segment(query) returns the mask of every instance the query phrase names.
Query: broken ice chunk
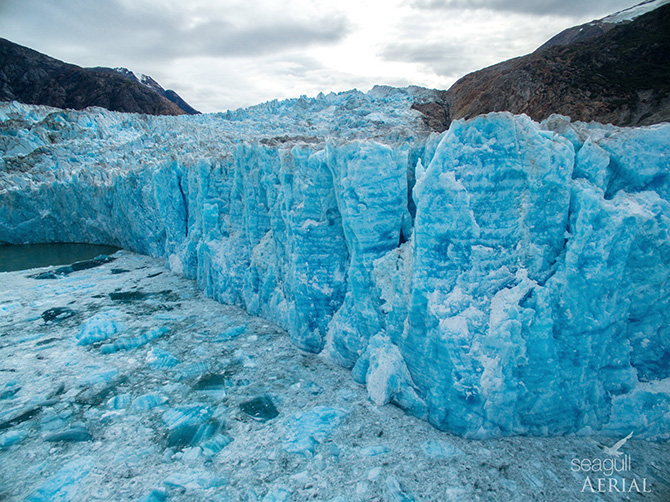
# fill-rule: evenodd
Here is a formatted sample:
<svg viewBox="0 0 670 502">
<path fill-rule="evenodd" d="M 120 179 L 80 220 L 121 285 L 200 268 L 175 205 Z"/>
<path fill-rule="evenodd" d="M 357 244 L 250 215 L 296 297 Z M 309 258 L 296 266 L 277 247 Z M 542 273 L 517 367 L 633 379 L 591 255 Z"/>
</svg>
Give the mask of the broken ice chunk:
<svg viewBox="0 0 670 502">
<path fill-rule="evenodd" d="M 370 457 L 384 454 L 390 451 L 388 447 L 380 445 L 376 446 L 371 446 L 363 448 L 360 451 L 361 455 Z"/>
<path fill-rule="evenodd" d="M 23 440 L 27 433 L 20 431 L 9 431 L 3 434 L 0 434 L 0 449 L 5 449 L 19 443 Z"/>
<path fill-rule="evenodd" d="M 101 383 L 105 383 L 109 382 L 115 378 L 119 373 L 118 369 L 114 368 L 110 368 L 93 374 L 85 377 L 80 380 L 80 383 L 84 385 L 96 385 Z"/>
<path fill-rule="evenodd" d="M 167 499 L 167 493 L 163 491 L 159 490 L 152 490 L 150 493 L 140 498 L 135 502 L 165 502 Z"/>
<path fill-rule="evenodd" d="M 306 456 L 312 456 L 315 451 L 316 445 L 325 441 L 339 425 L 343 417 L 347 415 L 348 411 L 338 408 L 333 408 L 322 406 L 318 406 L 307 412 L 297 414 L 290 423 L 284 444 L 284 449 L 289 453 L 293 453 L 302 454 Z"/>
<path fill-rule="evenodd" d="M 180 368 L 177 379 L 179 380 L 183 380 L 202 375 L 206 373 L 210 370 L 210 365 L 206 362 L 195 362 L 187 365 Z"/>
<path fill-rule="evenodd" d="M 413 499 L 411 498 L 402 490 L 398 481 L 395 477 L 389 476 L 386 481 L 386 485 L 388 496 L 388 500 L 392 502 L 413 502 Z"/>
<path fill-rule="evenodd" d="M 147 354 L 146 359 L 147 364 L 155 369 L 168 369 L 173 367 L 179 364 L 179 360 L 174 356 L 170 353 L 157 347 L 153 347 Z"/>
<path fill-rule="evenodd" d="M 3 430 L 12 427 L 29 420 L 36 416 L 42 410 L 42 406 L 38 404 L 35 406 L 30 406 L 16 410 L 11 411 L 10 413 L 4 414 L 0 420 L 0 430 Z"/>
<path fill-rule="evenodd" d="M 175 447 L 194 446 L 203 441 L 211 437 L 218 432 L 221 427 L 221 423 L 215 420 L 209 420 L 213 413 L 212 409 L 205 405 L 199 404 L 178 407 L 166 411 L 162 417 L 162 421 L 168 427 L 167 442 L 168 447 Z"/>
<path fill-rule="evenodd" d="M 433 440 L 422 443 L 421 447 L 422 451 L 428 456 L 435 458 L 444 459 L 452 458 L 462 453 L 462 450 L 442 440 Z"/>
<path fill-rule="evenodd" d="M 193 386 L 194 390 L 202 392 L 214 399 L 217 400 L 223 399 L 226 395 L 225 386 L 226 384 L 224 376 L 219 374 L 206 374 Z"/>
<path fill-rule="evenodd" d="M 254 361 L 254 356 L 246 353 L 241 349 L 237 349 L 234 353 L 235 359 L 241 363 L 243 367 L 248 368 L 252 368 L 256 367 L 256 363 Z"/>
<path fill-rule="evenodd" d="M 88 319 L 83 323 L 79 332 L 76 336 L 78 340 L 78 345 L 85 346 L 93 344 L 110 338 L 116 334 L 123 331 L 124 325 L 118 319 L 121 314 L 119 311 L 108 311 L 106 312 L 100 312 Z"/>
<path fill-rule="evenodd" d="M 145 394 L 134 399 L 132 405 L 132 409 L 140 411 L 141 410 L 148 410 L 166 403 L 169 399 L 165 396 L 160 394 Z"/>
<path fill-rule="evenodd" d="M 291 492 L 284 488 L 280 487 L 273 490 L 268 493 L 262 500 L 262 502 L 284 502 L 288 501 L 291 495 Z"/>
<path fill-rule="evenodd" d="M 109 354 L 124 350 L 131 350 L 144 345 L 158 338 L 163 336 L 171 330 L 167 327 L 161 327 L 159 328 L 153 328 L 139 336 L 131 338 L 120 339 L 113 343 L 102 346 L 101 351 L 102 354 Z"/>
<path fill-rule="evenodd" d="M 9 381 L 0 392 L 0 400 L 9 399 L 13 397 L 22 388 L 17 381 Z"/>
<path fill-rule="evenodd" d="M 201 444 L 202 452 L 206 457 L 213 457 L 229 444 L 232 442 L 232 438 L 220 433 L 215 435 L 211 438 Z"/>
<path fill-rule="evenodd" d="M 51 477 L 38 489 L 27 498 L 25 502 L 48 502 L 73 500 L 78 492 L 80 483 L 91 471 L 93 467 L 93 459 L 90 457 L 84 457 L 72 461 L 67 464 Z"/>
<path fill-rule="evenodd" d="M 205 471 L 193 470 L 187 470 L 185 471 L 177 472 L 173 473 L 166 478 L 164 482 L 166 486 L 183 488 L 187 490 L 194 489 L 202 489 L 204 490 L 221 486 L 227 482 L 222 478 Z"/>
<path fill-rule="evenodd" d="M 11 303 L 7 303 L 0 305 L 0 314 L 5 314 L 21 307 L 21 304 L 18 302 L 9 302 Z"/>
<path fill-rule="evenodd" d="M 240 325 L 236 326 L 230 327 L 223 331 L 222 333 L 215 337 L 215 341 L 220 342 L 225 341 L 229 341 L 240 336 L 245 333 L 247 329 L 246 325 Z"/>
<path fill-rule="evenodd" d="M 43 312 L 41 315 L 42 318 L 45 322 L 47 324 L 51 322 L 57 322 L 74 316 L 77 313 L 73 310 L 65 307 L 54 307 L 56 308 L 51 308 Z"/>
<path fill-rule="evenodd" d="M 184 462 L 191 463 L 197 460 L 201 453 L 201 448 L 197 446 L 193 447 L 188 447 L 183 450 L 181 460 Z"/>
<path fill-rule="evenodd" d="M 85 427 L 81 426 L 75 426 L 64 431 L 48 435 L 43 439 L 47 442 L 81 442 L 93 440 L 93 437 Z"/>
<path fill-rule="evenodd" d="M 113 410 L 117 410 L 125 408 L 129 406 L 131 402 L 131 395 L 126 393 L 127 394 L 121 394 L 113 397 L 108 400 L 105 405 L 107 409 Z"/>
<path fill-rule="evenodd" d="M 337 397 L 343 400 L 348 401 L 354 398 L 355 394 L 352 390 L 348 389 L 341 389 L 337 391 Z"/>
<path fill-rule="evenodd" d="M 64 428 L 67 424 L 67 419 L 72 415 L 71 411 L 66 409 L 58 413 L 53 410 L 47 410 L 42 417 L 40 421 L 40 430 L 43 432 L 49 432 L 58 430 Z"/>
<path fill-rule="evenodd" d="M 256 397 L 249 401 L 243 402 L 240 406 L 242 411 L 256 421 L 265 422 L 273 419 L 277 417 L 279 413 L 272 400 L 269 396 L 265 395 Z"/>
</svg>

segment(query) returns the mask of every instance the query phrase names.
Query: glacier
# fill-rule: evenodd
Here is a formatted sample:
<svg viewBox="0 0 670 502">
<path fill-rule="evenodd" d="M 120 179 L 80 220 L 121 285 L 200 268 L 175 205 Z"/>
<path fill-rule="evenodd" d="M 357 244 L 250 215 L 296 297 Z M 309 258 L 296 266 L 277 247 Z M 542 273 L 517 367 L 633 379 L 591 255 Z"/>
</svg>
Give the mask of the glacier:
<svg viewBox="0 0 670 502">
<path fill-rule="evenodd" d="M 349 369 L 376 405 L 393 403 L 440 429 L 473 438 L 519 435 L 605 434 L 670 439 L 670 202 L 670 124 L 631 129 L 574 122 L 556 115 L 541 123 L 502 112 L 454 122 L 444 134 L 431 133 L 411 104 L 428 97 L 425 90 L 378 87 L 366 94 L 356 91 L 267 103 L 244 110 L 192 117 L 150 117 L 93 109 L 77 112 L 11 103 L 0 103 L 0 243 L 79 242 L 106 244 L 161 258 L 171 270 L 195 280 L 202 291 L 220 302 L 235 304 L 286 329 L 293 343 L 303 351 L 318 353 Z M 133 348 L 165 333 L 159 330 L 126 340 Z M 118 328 L 108 325 L 78 336 L 97 340 Z M 155 365 L 170 364 L 171 354 L 155 354 Z"/>
</svg>

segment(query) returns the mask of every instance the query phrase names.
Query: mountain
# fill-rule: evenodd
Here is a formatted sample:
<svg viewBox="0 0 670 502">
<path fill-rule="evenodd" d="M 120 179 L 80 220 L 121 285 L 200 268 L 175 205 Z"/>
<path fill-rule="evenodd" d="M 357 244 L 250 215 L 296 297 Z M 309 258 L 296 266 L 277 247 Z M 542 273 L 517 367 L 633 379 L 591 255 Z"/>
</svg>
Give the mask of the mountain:
<svg viewBox="0 0 670 502">
<path fill-rule="evenodd" d="M 127 76 L 109 68 L 84 68 L 63 62 L 7 40 L 0 38 L 0 101 L 16 100 L 24 103 L 47 105 L 62 108 L 81 109 L 91 106 L 98 106 L 113 111 L 143 113 L 155 115 L 178 115 L 196 112 L 173 91 L 165 91 L 156 83 L 163 93 L 149 86 L 133 80 Z M 170 93 L 172 99 L 164 94 Z"/>
<path fill-rule="evenodd" d="M 538 50 L 545 49 L 552 46 L 561 45 L 566 45 L 587 40 L 603 34 L 620 24 L 625 24 L 641 16 L 666 4 L 670 3 L 670 0 L 648 0 L 630 8 L 612 14 L 600 19 L 564 30 L 543 44 Z"/>
<path fill-rule="evenodd" d="M 135 82 L 139 83 L 148 88 L 153 90 L 170 101 L 174 103 L 187 113 L 192 115 L 195 114 L 199 114 L 200 112 L 191 106 L 173 90 L 166 90 L 150 76 L 144 74 L 138 75 L 126 68 L 120 67 L 112 69 L 116 72 Z"/>
<path fill-rule="evenodd" d="M 555 113 L 570 116 L 573 120 L 602 122 L 621 126 L 648 125 L 670 120 L 670 5 L 666 0 L 642 4 L 591 23 L 562 32 L 531 54 L 506 61 L 469 74 L 457 81 L 446 93 L 446 106 L 448 113 L 443 122 L 433 128 L 439 131 L 446 129 L 452 120 L 472 117 L 494 111 L 509 111 L 516 114 L 524 113 L 536 120 L 542 120 Z M 436 103 L 436 107 L 445 107 L 445 103 Z"/>
</svg>

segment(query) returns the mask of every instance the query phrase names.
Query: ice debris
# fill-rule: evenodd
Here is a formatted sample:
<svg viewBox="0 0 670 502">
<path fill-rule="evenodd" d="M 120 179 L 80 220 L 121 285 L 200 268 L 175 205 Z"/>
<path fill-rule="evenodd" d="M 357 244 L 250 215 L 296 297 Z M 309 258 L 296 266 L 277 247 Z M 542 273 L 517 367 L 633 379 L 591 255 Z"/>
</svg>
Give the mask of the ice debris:
<svg viewBox="0 0 670 502">
<path fill-rule="evenodd" d="M 173 473 L 166 478 L 164 482 L 166 486 L 182 488 L 188 490 L 205 490 L 222 486 L 226 484 L 226 480 L 209 472 L 202 470 L 185 470 L 183 471 Z"/>
<path fill-rule="evenodd" d="M 124 328 L 123 324 L 118 319 L 121 313 L 117 311 L 98 312 L 83 323 L 78 334 L 76 336 L 78 340 L 78 345 L 85 346 L 100 342 L 112 337 L 116 334 L 122 332 Z"/>
<path fill-rule="evenodd" d="M 443 440 L 432 440 L 422 443 L 421 449 L 427 456 L 440 459 L 450 459 L 463 453 L 459 448 Z"/>
<path fill-rule="evenodd" d="M 163 491 L 154 489 L 146 495 L 136 500 L 136 502 L 166 502 L 168 499 L 168 494 Z"/>
<path fill-rule="evenodd" d="M 413 502 L 413 499 L 408 496 L 402 489 L 397 479 L 393 476 L 389 476 L 386 480 L 386 486 L 388 497 L 389 502 Z"/>
<path fill-rule="evenodd" d="M 116 378 L 119 374 L 118 368 L 109 368 L 86 376 L 81 379 L 80 383 L 84 385 L 95 385 L 109 382 Z"/>
<path fill-rule="evenodd" d="M 108 399 L 105 405 L 107 409 L 114 410 L 118 410 L 126 408 L 130 405 L 132 400 L 132 396 L 128 393 L 124 393 L 113 397 Z"/>
<path fill-rule="evenodd" d="M 210 438 L 220 431 L 222 424 L 218 421 L 212 418 L 213 410 L 208 406 L 201 404 L 190 404 L 192 405 L 178 407 L 165 411 L 162 416 L 162 420 L 168 430 L 167 435 L 167 446 L 181 448 L 188 446 L 196 446 L 202 441 Z"/>
<path fill-rule="evenodd" d="M 8 448 L 12 446 L 21 442 L 25 438 L 26 434 L 24 431 L 9 431 L 0 435 L 0 449 Z"/>
<path fill-rule="evenodd" d="M 13 398 L 21 389 L 19 382 L 15 381 L 11 381 L 6 383 L 4 387 L 0 391 L 0 400 L 9 399 Z"/>
<path fill-rule="evenodd" d="M 123 350 L 131 350 L 142 346 L 150 342 L 167 334 L 171 330 L 166 327 L 151 328 L 143 334 L 135 337 L 120 339 L 112 343 L 101 346 L 101 354 L 109 354 Z"/>
<path fill-rule="evenodd" d="M 45 323 L 56 322 L 61 321 L 67 319 L 76 315 L 76 311 L 66 307 L 54 307 L 42 312 L 41 316 Z"/>
<path fill-rule="evenodd" d="M 132 409 L 139 411 L 148 410 L 158 406 L 160 406 L 168 402 L 168 398 L 162 394 L 148 393 L 150 394 L 145 394 L 134 399 L 132 403 Z"/>
<path fill-rule="evenodd" d="M 232 442 L 232 439 L 228 436 L 224 434 L 218 433 L 206 441 L 202 442 L 200 446 L 203 454 L 207 457 L 213 457 L 229 444 Z"/>
<path fill-rule="evenodd" d="M 47 442 L 81 442 L 93 440 L 93 436 L 90 433 L 84 426 L 73 426 L 71 428 L 45 436 L 44 439 Z"/>
<path fill-rule="evenodd" d="M 240 409 L 247 415 L 253 419 L 260 422 L 265 422 L 274 419 L 280 414 L 270 396 L 264 395 L 262 396 L 258 396 L 248 401 L 246 401 L 240 404 Z"/>
<path fill-rule="evenodd" d="M 287 427 L 287 432 L 284 444 L 284 449 L 289 453 L 301 454 L 309 457 L 313 456 L 317 445 L 324 442 L 334 431 L 339 425 L 341 421 L 348 413 L 346 410 L 339 408 L 334 408 L 322 406 L 317 406 L 306 412 L 298 414 L 292 418 Z"/>
<path fill-rule="evenodd" d="M 148 365 L 155 369 L 170 369 L 179 364 L 179 360 L 173 355 L 169 352 L 159 348 L 154 347 L 149 350 L 146 357 L 146 361 Z"/>
<path fill-rule="evenodd" d="M 223 342 L 231 340 L 240 336 L 246 332 L 247 328 L 244 324 L 239 326 L 235 326 L 228 328 L 224 331 L 215 337 L 217 341 L 221 341 Z"/>
<path fill-rule="evenodd" d="M 25 502 L 48 502 L 72 500 L 77 493 L 79 485 L 89 474 L 93 468 L 94 464 L 94 460 L 90 457 L 83 457 L 74 460 L 68 463 L 52 476 L 38 489 L 27 498 Z"/>
<path fill-rule="evenodd" d="M 287 502 L 291 496 L 291 492 L 285 488 L 280 487 L 274 489 L 269 492 L 263 497 L 262 502 Z"/>
</svg>

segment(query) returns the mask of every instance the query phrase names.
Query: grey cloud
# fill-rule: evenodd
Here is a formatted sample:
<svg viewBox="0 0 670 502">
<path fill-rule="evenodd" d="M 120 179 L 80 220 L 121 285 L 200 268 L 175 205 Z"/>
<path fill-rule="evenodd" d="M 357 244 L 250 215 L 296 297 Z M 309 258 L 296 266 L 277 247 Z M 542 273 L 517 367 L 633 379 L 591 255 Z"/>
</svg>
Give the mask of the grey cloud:
<svg viewBox="0 0 670 502">
<path fill-rule="evenodd" d="M 385 47 L 379 55 L 387 61 L 418 63 L 428 68 L 438 75 L 450 78 L 457 78 L 477 68 L 476 58 L 472 56 L 471 52 L 465 44 L 450 43 L 446 41 L 438 43 L 411 43 L 413 42 L 391 44 Z"/>
<path fill-rule="evenodd" d="M 167 60 L 183 57 L 211 56 L 218 57 L 231 57 L 273 54 L 290 49 L 337 42 L 349 32 L 349 23 L 343 15 L 325 15 L 311 18 L 297 17 L 290 14 L 277 15 L 270 19 L 260 17 L 252 5 L 243 9 L 236 5 L 233 18 L 216 12 L 197 12 L 179 11 L 156 7 L 150 10 L 146 8 L 135 8 L 118 0 L 101 0 L 93 2 L 89 0 L 7 0 L 0 3 L 0 31 L 18 43 L 32 42 L 32 47 L 47 53 L 49 45 L 71 55 L 96 53 L 100 61 L 100 56 L 130 61 L 148 57 Z M 190 15 L 208 18 L 206 22 L 196 23 Z"/>
<path fill-rule="evenodd" d="M 286 20 L 271 24 L 267 23 L 248 27 L 237 27 L 226 22 L 212 21 L 194 28 L 178 30 L 174 50 L 180 56 L 202 55 L 215 56 L 244 56 L 274 53 L 288 48 L 303 47 L 315 44 L 325 44 L 338 41 L 349 31 L 345 18 L 335 18 L 333 19 L 318 19 L 308 23 L 292 20 Z"/>
<path fill-rule="evenodd" d="M 572 17 L 591 15 L 595 17 L 601 17 L 634 5 L 639 2 L 628 0 L 595 0 L 591 1 L 579 0 L 413 0 L 412 6 L 422 9 L 443 9 L 450 10 L 483 9 L 539 15 L 558 15 Z"/>
</svg>

